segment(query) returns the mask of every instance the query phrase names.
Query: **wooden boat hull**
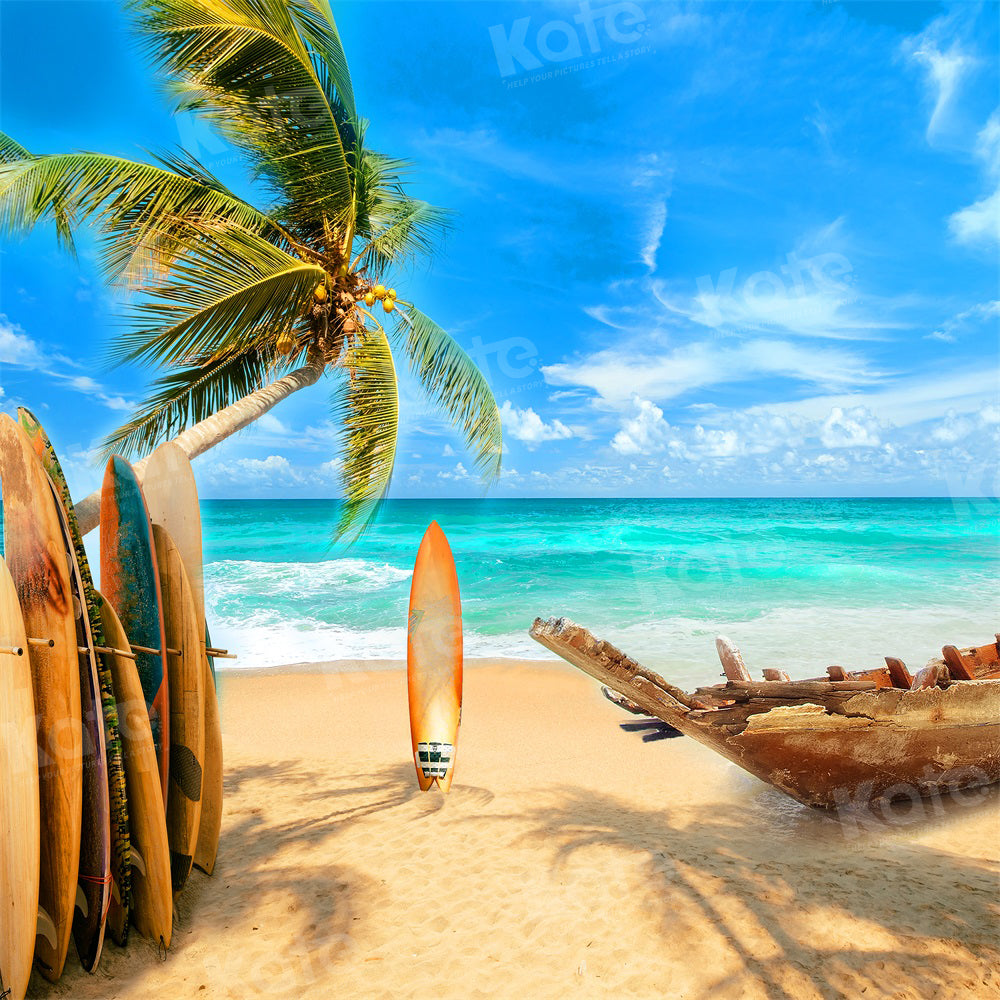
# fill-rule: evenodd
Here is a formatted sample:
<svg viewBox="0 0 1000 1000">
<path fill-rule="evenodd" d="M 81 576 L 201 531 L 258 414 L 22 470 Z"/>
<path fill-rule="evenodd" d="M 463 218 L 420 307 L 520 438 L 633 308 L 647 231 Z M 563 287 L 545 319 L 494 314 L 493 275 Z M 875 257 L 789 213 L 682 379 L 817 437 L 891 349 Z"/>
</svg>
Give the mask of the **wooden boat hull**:
<svg viewBox="0 0 1000 1000">
<path fill-rule="evenodd" d="M 110 811 L 111 855 L 111 895 L 106 928 L 118 945 L 127 945 L 131 865 L 125 779 L 116 703 L 114 699 L 111 676 L 103 654 L 98 652 L 96 658 L 104 731 Z M 19 422 L 55 486 L 62 502 L 79 570 L 92 643 L 98 650 L 106 646 L 90 566 L 79 529 L 69 488 L 59 460 L 42 426 L 32 413 L 23 406 L 18 411 Z"/>
<path fill-rule="evenodd" d="M 454 559 L 444 533 L 435 520 L 428 528 L 419 547 L 411 586 L 407 646 L 409 708 L 413 754 L 420 788 L 426 791 L 436 783 L 447 792 L 452 784 L 462 703 L 463 653 L 460 593 Z"/>
<path fill-rule="evenodd" d="M 119 456 L 112 456 L 107 465 L 102 489 L 101 512 L 101 571 L 102 591 L 118 614 L 131 643 L 157 652 L 137 652 L 136 664 L 146 700 L 154 743 L 159 763 L 162 794 L 166 802 L 169 765 L 169 694 L 161 595 L 152 530 L 141 489 L 130 464 Z"/>
<path fill-rule="evenodd" d="M 1000 680 L 977 680 L 912 691 L 855 683 L 814 685 L 831 691 L 830 696 L 798 697 L 764 708 L 746 697 L 727 708 L 698 708 L 699 703 L 611 645 L 566 619 L 536 620 L 530 632 L 536 640 L 622 695 L 631 702 L 805 804 L 825 808 L 864 807 L 874 802 L 928 796 L 1000 782 Z M 743 689 L 732 684 L 717 690 L 741 699 Z"/>
<path fill-rule="evenodd" d="M 0 923 L 0 996 L 9 996 L 10 1000 L 23 1000 L 31 973 L 37 923 L 40 856 L 40 827 L 37 743 L 28 645 L 14 582 L 4 561 L 0 557 L 0 748 L 0 911 L 4 915 Z"/>
<path fill-rule="evenodd" d="M 843 715 L 827 713 L 821 705 L 782 705 L 751 717 L 735 731 L 712 724 L 706 713 L 688 712 L 687 726 L 676 722 L 677 727 L 740 766 L 807 805 L 829 808 L 867 805 L 877 800 L 913 799 L 1000 781 L 1000 684 L 995 681 L 969 681 L 946 689 L 932 688 L 921 691 L 882 690 L 878 692 L 860 692 L 843 703 Z"/>
<path fill-rule="evenodd" d="M 131 879 L 132 919 L 139 934 L 169 948 L 172 936 L 172 896 L 170 862 L 165 810 L 161 787 L 158 760 L 153 742 L 145 696 L 135 663 L 131 659 L 111 653 L 107 660 L 119 715 L 119 725 L 122 740 L 131 833 Z M 108 645 L 113 649 L 128 650 L 128 639 L 114 608 L 98 593 L 99 612 Z"/>
<path fill-rule="evenodd" d="M 202 644 L 204 632 L 199 632 L 191 590 L 180 554 L 165 528 L 155 523 L 153 529 L 163 602 L 165 633 L 168 648 L 179 653 L 168 653 L 170 708 L 170 774 L 167 803 L 167 825 L 171 856 L 172 885 L 175 893 L 182 889 L 190 872 L 198 835 L 202 798 L 204 748 L 205 652 Z"/>
<path fill-rule="evenodd" d="M 7 414 L 0 414 L 0 480 L 3 492 L 5 558 L 15 585 L 28 639 L 52 640 L 53 645 L 28 645 L 37 726 L 40 805 L 40 836 L 39 915 L 35 951 L 36 964 L 44 977 L 55 983 L 62 974 L 70 939 L 76 898 L 82 816 L 82 752 L 80 682 L 73 600 L 60 519 L 48 477 L 20 427 Z"/>
</svg>

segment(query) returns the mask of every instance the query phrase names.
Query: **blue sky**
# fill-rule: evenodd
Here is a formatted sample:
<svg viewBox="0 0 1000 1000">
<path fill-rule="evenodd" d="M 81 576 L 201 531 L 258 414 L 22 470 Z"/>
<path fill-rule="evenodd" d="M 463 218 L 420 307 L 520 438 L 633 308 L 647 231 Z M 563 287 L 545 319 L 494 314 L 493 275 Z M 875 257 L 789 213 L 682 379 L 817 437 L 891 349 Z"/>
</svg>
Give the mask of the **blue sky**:
<svg viewBox="0 0 1000 1000">
<path fill-rule="evenodd" d="M 998 250 L 1000 246 L 1000 83 L 997 5 L 918 3 L 418 3 L 334 4 L 372 146 L 416 161 L 414 193 L 459 212 L 457 225 L 432 266 L 395 277 L 397 287 L 454 334 L 482 363 L 504 412 L 506 473 L 493 493 L 506 496 L 997 495 L 1000 433 Z M 83 148 L 143 157 L 142 150 L 184 145 L 244 194 L 252 191 L 236 156 L 199 123 L 170 114 L 115 2 L 4 2 L 0 4 L 0 128 L 37 153 Z M 150 371 L 107 368 L 102 359 L 122 306 L 103 289 L 86 239 L 78 263 L 59 251 L 51 231 L 0 247 L 0 408 L 35 408 L 67 463 L 75 494 L 100 483 L 91 450 L 141 396 Z M 195 463 L 205 496 L 335 496 L 338 435 L 328 420 L 329 387 L 322 384 L 286 402 L 255 427 Z M 480 495 L 461 442 L 404 377 L 402 429 L 394 496 Z"/>
</svg>

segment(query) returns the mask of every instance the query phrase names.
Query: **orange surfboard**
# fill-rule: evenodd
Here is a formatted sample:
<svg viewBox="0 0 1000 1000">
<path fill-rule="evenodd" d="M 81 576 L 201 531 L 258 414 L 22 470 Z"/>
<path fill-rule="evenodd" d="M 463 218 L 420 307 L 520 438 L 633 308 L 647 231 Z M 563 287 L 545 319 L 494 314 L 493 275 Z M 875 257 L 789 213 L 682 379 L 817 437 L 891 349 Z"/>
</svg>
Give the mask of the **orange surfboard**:
<svg viewBox="0 0 1000 1000">
<path fill-rule="evenodd" d="M 460 592 L 454 558 L 444 533 L 435 520 L 428 528 L 419 547 L 412 580 L 409 610 L 407 648 L 409 706 L 412 745 L 419 787 L 426 791 L 436 783 L 446 793 L 452 784 L 462 701 L 463 651 Z"/>
</svg>

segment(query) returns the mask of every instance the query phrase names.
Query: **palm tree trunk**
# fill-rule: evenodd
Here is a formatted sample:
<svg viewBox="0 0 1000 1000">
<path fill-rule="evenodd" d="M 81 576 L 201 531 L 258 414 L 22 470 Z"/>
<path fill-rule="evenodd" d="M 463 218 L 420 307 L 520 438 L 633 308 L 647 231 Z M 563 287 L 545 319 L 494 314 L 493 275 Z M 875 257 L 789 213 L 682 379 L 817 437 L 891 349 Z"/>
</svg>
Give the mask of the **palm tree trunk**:
<svg viewBox="0 0 1000 1000">
<path fill-rule="evenodd" d="M 280 402 L 299 390 L 315 384 L 323 373 L 325 366 L 321 360 L 309 363 L 274 382 L 255 391 L 184 431 L 174 439 L 190 459 L 194 459 L 258 419 Z M 100 519 L 101 490 L 99 489 L 74 505 L 81 533 L 85 534 L 97 527 Z M 132 464 L 141 480 L 148 457 Z"/>
</svg>

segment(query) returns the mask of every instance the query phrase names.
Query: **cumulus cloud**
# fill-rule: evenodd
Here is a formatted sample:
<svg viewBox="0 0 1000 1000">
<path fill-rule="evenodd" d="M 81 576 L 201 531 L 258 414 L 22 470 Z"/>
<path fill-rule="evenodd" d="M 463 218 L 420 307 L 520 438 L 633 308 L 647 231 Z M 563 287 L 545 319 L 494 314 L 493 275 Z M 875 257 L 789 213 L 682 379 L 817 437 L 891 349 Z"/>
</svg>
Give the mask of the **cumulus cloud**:
<svg viewBox="0 0 1000 1000">
<path fill-rule="evenodd" d="M 0 315 L 0 364 L 7 364 L 30 368 L 37 368 L 46 362 L 43 352 L 35 342 L 25 334 L 22 328 L 12 323 L 4 316 Z"/>
<path fill-rule="evenodd" d="M 438 478 L 443 480 L 458 481 L 464 481 L 472 478 L 468 471 L 462 463 L 458 461 L 452 470 L 442 470 L 437 473 Z"/>
<path fill-rule="evenodd" d="M 611 446 L 618 454 L 627 455 L 656 452 L 663 450 L 669 442 L 670 426 L 664 419 L 662 410 L 649 400 L 633 397 L 634 416 L 624 421 L 621 428 L 612 439 Z"/>
<path fill-rule="evenodd" d="M 505 432 L 533 448 L 544 442 L 548 441 L 572 438 L 575 433 L 557 418 L 548 424 L 530 407 L 523 409 L 517 409 L 508 401 L 504 401 L 500 411 L 501 421 Z"/>
<path fill-rule="evenodd" d="M 824 422 L 819 435 L 822 442 L 827 448 L 858 447 L 875 447 L 881 443 L 876 419 L 872 413 L 863 407 L 859 407 L 846 411 L 839 407 L 834 407 Z"/>
</svg>

